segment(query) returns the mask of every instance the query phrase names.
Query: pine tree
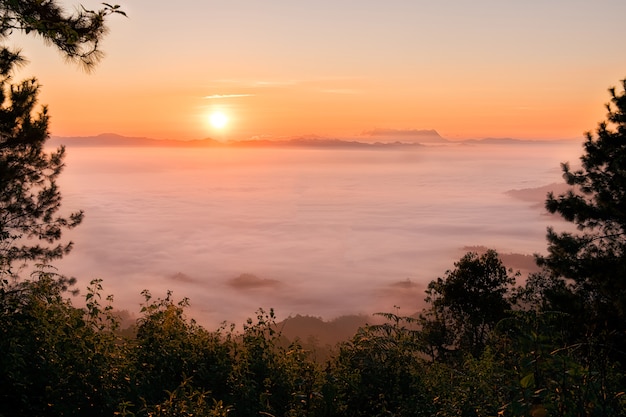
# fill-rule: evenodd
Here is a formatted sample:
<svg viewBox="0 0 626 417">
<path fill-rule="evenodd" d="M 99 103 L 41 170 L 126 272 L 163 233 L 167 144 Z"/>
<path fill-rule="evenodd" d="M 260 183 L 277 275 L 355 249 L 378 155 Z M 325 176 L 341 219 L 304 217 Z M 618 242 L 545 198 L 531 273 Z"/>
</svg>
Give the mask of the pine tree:
<svg viewBox="0 0 626 417">
<path fill-rule="evenodd" d="M 578 232 L 557 232 L 552 228 L 547 229 L 548 255 L 537 259 L 554 277 L 566 282 L 570 296 L 561 299 L 570 299 L 569 305 L 577 307 L 568 312 L 587 325 L 582 328 L 587 338 L 603 334 L 615 342 L 626 339 L 626 92 L 610 88 L 611 100 L 607 105 L 607 119 L 598 125 L 595 134 L 587 133 L 580 168 L 573 170 L 567 162 L 562 164 L 563 176 L 567 184 L 571 186 L 569 192 L 556 196 L 550 192 L 546 201 L 546 207 L 549 212 L 556 213 L 576 226 Z M 626 79 L 621 83 L 626 90 Z"/>
<path fill-rule="evenodd" d="M 61 243 L 62 231 L 77 226 L 84 216 L 80 211 L 64 216 L 60 214 L 61 194 L 56 181 L 64 166 L 65 149 L 61 147 L 51 153 L 43 148 L 49 136 L 48 126 L 49 118 L 46 106 L 37 109 L 38 82 L 34 78 L 15 84 L 12 79 L 14 69 L 25 62 L 19 51 L 0 46 L 0 278 L 5 282 L 7 276 L 15 274 L 15 263 L 29 261 L 44 263 L 61 257 L 72 249 L 72 242 Z M 86 71 L 91 69 L 103 57 L 98 44 L 106 32 L 105 17 L 115 13 L 124 14 L 117 5 L 104 4 L 103 8 L 97 11 L 82 9 L 72 14 L 67 14 L 56 1 L 24 0 L 0 0 L 0 39 L 7 39 L 16 31 L 35 35 L 59 49 L 67 59 L 79 63 Z"/>
</svg>

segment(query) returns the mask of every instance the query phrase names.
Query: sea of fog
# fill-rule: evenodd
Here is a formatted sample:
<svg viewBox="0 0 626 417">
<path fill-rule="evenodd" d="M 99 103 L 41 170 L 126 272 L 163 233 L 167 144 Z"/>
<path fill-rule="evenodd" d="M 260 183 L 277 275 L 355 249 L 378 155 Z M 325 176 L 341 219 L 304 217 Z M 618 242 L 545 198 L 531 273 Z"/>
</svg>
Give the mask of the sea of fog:
<svg viewBox="0 0 626 417">
<path fill-rule="evenodd" d="M 422 308 L 426 283 L 444 274 L 471 246 L 485 246 L 503 253 L 531 254 L 545 251 L 545 234 L 547 225 L 567 226 L 541 208 L 546 190 L 534 195 L 531 189 L 562 182 L 559 162 L 571 161 L 575 166 L 582 151 L 580 141 L 566 144 L 467 145 L 376 150 L 127 148 L 69 148 L 61 183 L 65 210 L 84 209 L 86 218 L 81 226 L 66 235 L 75 242 L 74 252 L 56 264 L 62 274 L 77 277 L 82 293 L 91 279 L 102 278 L 106 294 L 114 294 L 116 308 L 138 313 L 142 289 L 148 289 L 156 297 L 163 297 L 171 289 L 176 300 L 188 297 L 192 305 L 188 314 L 209 328 L 225 321 L 241 324 L 259 308 L 274 308 L 279 319 L 297 314 L 318 316 L 329 319 L 346 314 L 399 310 L 409 315 Z M 523 199 L 510 194 L 508 190 L 526 190 Z"/>
</svg>

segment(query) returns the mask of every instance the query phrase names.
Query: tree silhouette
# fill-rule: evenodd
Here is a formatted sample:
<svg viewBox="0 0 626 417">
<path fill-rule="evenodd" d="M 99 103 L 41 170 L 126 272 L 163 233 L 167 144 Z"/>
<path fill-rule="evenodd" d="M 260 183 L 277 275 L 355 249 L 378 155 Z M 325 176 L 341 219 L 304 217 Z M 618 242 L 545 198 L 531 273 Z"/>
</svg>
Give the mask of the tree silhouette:
<svg viewBox="0 0 626 417">
<path fill-rule="evenodd" d="M 81 222 L 83 215 L 80 211 L 64 216 L 59 213 L 61 197 L 56 181 L 64 166 L 64 147 L 49 153 L 43 147 L 49 135 L 48 128 L 49 118 L 47 108 L 43 105 L 38 112 L 36 108 L 39 85 L 34 78 L 16 84 L 12 83 L 12 71 L 25 61 L 18 51 L 13 51 L 6 47 L 0 47 L 0 276 L 5 280 L 7 275 L 15 274 L 13 267 L 16 261 L 29 261 L 46 262 L 61 257 L 71 250 L 72 242 L 59 243 L 64 229 L 72 228 Z M 60 50 L 68 60 L 77 62 L 87 70 L 91 69 L 102 56 L 98 43 L 106 32 L 105 18 L 113 13 L 125 14 L 115 5 L 104 4 L 104 8 L 96 11 L 83 9 L 72 14 L 66 14 L 56 1 L 24 0 L 2 0 L 0 4 L 0 39 L 6 39 L 15 31 L 37 35 Z"/>
<path fill-rule="evenodd" d="M 563 177 L 571 189 L 557 197 L 551 192 L 546 199 L 546 207 L 549 212 L 556 213 L 576 226 L 579 232 L 557 232 L 552 228 L 547 229 L 548 255 L 538 258 L 539 264 L 545 266 L 550 273 L 568 283 L 568 289 L 576 300 L 577 311 L 569 311 L 587 326 L 583 328 L 587 336 L 610 333 L 626 341 L 626 92 L 610 88 L 611 100 L 606 106 L 608 111 L 607 120 L 599 123 L 595 135 L 589 132 L 586 136 L 580 169 L 573 170 L 568 163 L 562 163 Z M 621 86 L 626 89 L 626 79 Z"/>
<path fill-rule="evenodd" d="M 38 0 L 0 0 L 0 38 L 8 38 L 15 30 L 28 34 L 34 34 L 41 37 L 44 41 L 53 45 L 60 50 L 67 59 L 82 64 L 88 71 L 103 58 L 103 54 L 99 47 L 99 42 L 107 32 L 106 17 L 112 14 L 125 14 L 118 5 L 103 3 L 104 8 L 97 10 L 89 10 L 82 7 L 72 14 L 66 13 L 57 0 L 42 1 Z M 2 68 L 4 72 L 11 68 Z M 15 56 L 20 54 L 14 51 Z M 6 47 L 3 53 L 7 53 Z"/>
<path fill-rule="evenodd" d="M 426 301 L 431 304 L 431 308 L 426 310 L 421 317 L 426 352 L 434 359 L 442 360 L 459 350 L 477 357 L 483 352 L 488 337 L 491 331 L 499 321 L 507 316 L 511 306 L 507 293 L 515 282 L 515 275 L 503 265 L 495 250 L 489 250 L 480 256 L 474 252 L 469 252 L 454 264 L 456 269 L 447 271 L 444 277 L 430 282 L 426 292 L 427 296 Z"/>
</svg>

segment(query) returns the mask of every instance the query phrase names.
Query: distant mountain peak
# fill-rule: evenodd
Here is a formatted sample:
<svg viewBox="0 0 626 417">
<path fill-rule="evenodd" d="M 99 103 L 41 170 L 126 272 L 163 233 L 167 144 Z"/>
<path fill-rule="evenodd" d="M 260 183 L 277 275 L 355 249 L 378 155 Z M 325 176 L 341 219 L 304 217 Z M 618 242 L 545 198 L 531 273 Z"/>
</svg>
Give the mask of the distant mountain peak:
<svg viewBox="0 0 626 417">
<path fill-rule="evenodd" d="M 441 136 L 435 129 L 400 129 L 378 128 L 374 128 L 374 129 L 362 132 L 362 136 L 374 137 L 380 139 L 409 141 L 415 143 L 448 143 L 449 141 Z"/>
</svg>

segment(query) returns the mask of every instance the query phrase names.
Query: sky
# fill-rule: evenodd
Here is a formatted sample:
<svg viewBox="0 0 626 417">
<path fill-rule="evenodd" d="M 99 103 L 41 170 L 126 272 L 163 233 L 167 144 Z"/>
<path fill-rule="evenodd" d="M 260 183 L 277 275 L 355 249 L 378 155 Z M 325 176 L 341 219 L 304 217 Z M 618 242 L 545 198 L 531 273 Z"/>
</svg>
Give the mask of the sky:
<svg viewBox="0 0 626 417">
<path fill-rule="evenodd" d="M 357 139 L 373 129 L 434 129 L 450 140 L 491 137 L 542 139 L 580 138 L 584 132 L 593 130 L 606 115 L 607 89 L 626 77 L 626 56 L 624 52 L 626 3 L 622 0 L 547 0 L 510 1 L 506 0 L 378 1 L 369 0 L 265 1 L 117 0 L 129 17 L 111 16 L 110 32 L 101 44 L 106 56 L 92 74 L 64 61 L 59 53 L 36 37 L 14 34 L 6 43 L 21 48 L 29 62 L 17 77 L 37 77 L 42 86 L 40 102 L 50 106 L 52 136 L 87 136 L 110 132 L 128 136 L 189 140 L 209 137 L 220 140 L 291 137 L 305 135 Z M 70 11 L 79 4 L 98 9 L 100 1 L 62 1 Z M 227 120 L 223 127 L 212 126 L 210 117 L 218 111 Z"/>
</svg>

